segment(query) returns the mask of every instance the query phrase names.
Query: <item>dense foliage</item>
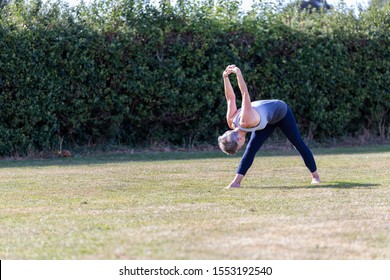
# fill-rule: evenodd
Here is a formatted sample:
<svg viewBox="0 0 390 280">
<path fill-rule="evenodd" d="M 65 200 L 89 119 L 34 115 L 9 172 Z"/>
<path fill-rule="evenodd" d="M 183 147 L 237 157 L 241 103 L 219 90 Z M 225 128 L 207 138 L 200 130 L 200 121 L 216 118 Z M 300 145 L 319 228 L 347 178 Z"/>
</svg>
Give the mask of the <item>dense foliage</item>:
<svg viewBox="0 0 390 280">
<path fill-rule="evenodd" d="M 44 4 L 41 0 L 24 1 L 17 0 L 4 7 L 0 13 L 0 155 L 6 156 L 58 150 L 63 146 L 103 144 L 148 145 L 159 143 L 189 146 L 199 143 L 215 143 L 217 135 L 227 129 L 224 117 L 226 108 L 221 75 L 226 65 L 234 63 L 241 68 L 253 99 L 278 98 L 290 103 L 304 136 L 316 139 L 359 134 L 365 130 L 384 138 L 389 137 L 390 107 L 390 9 L 388 4 L 381 8 L 371 8 L 356 14 L 344 7 L 327 12 L 309 14 L 290 7 L 286 9 L 260 2 L 245 13 L 239 9 L 240 1 L 218 0 L 178 0 L 173 7 L 168 0 L 161 0 L 158 6 L 149 4 L 148 0 L 103 0 L 71 7 L 59 1 Z"/>
</svg>

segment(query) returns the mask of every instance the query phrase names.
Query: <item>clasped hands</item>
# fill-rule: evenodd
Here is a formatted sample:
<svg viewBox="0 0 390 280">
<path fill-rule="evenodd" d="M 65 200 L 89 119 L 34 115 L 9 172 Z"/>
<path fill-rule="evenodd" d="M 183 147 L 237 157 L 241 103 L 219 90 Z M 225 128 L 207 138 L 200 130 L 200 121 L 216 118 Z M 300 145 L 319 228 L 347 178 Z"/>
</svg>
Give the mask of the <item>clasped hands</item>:
<svg viewBox="0 0 390 280">
<path fill-rule="evenodd" d="M 237 74 L 235 75 L 241 74 L 241 70 L 233 64 L 234 65 L 228 65 L 224 71 L 223 74 L 223 78 L 228 77 L 229 74 L 233 73 Z"/>
</svg>

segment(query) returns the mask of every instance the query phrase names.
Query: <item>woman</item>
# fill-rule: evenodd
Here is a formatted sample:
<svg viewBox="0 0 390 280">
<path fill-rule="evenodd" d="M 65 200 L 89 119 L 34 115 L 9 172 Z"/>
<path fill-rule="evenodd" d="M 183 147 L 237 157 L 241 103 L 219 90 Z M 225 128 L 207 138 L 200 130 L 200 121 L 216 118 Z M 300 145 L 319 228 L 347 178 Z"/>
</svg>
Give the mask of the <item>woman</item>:
<svg viewBox="0 0 390 280">
<path fill-rule="evenodd" d="M 251 102 L 247 87 L 240 69 L 234 65 L 229 65 L 223 73 L 225 95 L 227 102 L 227 113 L 226 117 L 228 125 L 231 129 L 218 138 L 219 146 L 223 152 L 233 155 L 244 145 L 246 132 L 252 132 L 248 145 L 238 168 L 237 174 L 227 188 L 237 188 L 241 186 L 241 181 L 252 164 L 256 154 L 266 139 L 269 137 L 276 127 L 279 127 L 300 154 L 311 174 L 312 179 L 311 184 L 320 184 L 320 180 L 314 158 L 310 150 L 303 141 L 298 129 L 295 119 L 289 107 L 283 101 L 277 100 L 264 100 Z M 237 109 L 235 95 L 229 79 L 231 73 L 236 74 L 238 85 L 242 95 L 242 104 L 241 109 Z"/>
</svg>

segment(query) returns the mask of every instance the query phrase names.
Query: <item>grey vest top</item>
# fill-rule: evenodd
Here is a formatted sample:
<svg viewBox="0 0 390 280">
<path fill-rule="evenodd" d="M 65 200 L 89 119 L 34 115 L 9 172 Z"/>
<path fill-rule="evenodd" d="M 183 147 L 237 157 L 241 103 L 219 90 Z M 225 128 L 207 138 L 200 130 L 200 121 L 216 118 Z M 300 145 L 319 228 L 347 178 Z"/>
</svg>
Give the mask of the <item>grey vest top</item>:
<svg viewBox="0 0 390 280">
<path fill-rule="evenodd" d="M 255 109 L 258 113 L 260 117 L 260 122 L 257 126 L 250 128 L 244 128 L 239 125 L 241 114 L 241 109 L 239 109 L 237 114 L 233 121 L 235 127 L 239 127 L 240 130 L 248 132 L 251 132 L 264 129 L 268 123 L 270 124 L 274 124 L 278 122 L 286 116 L 287 110 L 287 105 L 283 101 L 274 99 L 276 100 L 265 100 L 255 101 L 251 102 L 251 107 Z"/>
</svg>

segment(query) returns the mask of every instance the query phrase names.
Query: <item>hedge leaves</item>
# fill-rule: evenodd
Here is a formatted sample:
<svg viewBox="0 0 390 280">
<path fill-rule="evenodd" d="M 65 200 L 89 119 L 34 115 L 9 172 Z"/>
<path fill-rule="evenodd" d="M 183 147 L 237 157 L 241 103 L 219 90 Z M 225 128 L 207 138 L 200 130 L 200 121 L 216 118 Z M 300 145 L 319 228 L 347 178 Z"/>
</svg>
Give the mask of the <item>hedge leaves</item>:
<svg viewBox="0 0 390 280">
<path fill-rule="evenodd" d="M 384 138 L 389 137 L 390 79 L 390 9 L 388 4 L 381 8 L 370 8 L 357 15 L 346 9 L 308 14 L 261 3 L 246 12 L 239 10 L 239 1 L 194 1 L 182 0 L 171 6 L 170 1 L 160 1 L 158 7 L 145 0 L 101 0 L 71 8 L 60 1 L 45 3 L 39 0 L 26 2 L 17 0 L 0 10 L 0 156 L 23 155 L 44 151 L 56 151 L 62 146 L 109 144 L 133 145 L 170 144 L 188 147 L 200 143 L 215 143 L 217 136 L 227 129 L 224 117 L 226 108 L 221 74 L 226 65 L 233 63 L 241 67 L 253 100 L 264 98 L 280 98 L 291 105 L 303 134 L 307 137 L 318 139 L 361 134 L 364 130 Z"/>
</svg>

